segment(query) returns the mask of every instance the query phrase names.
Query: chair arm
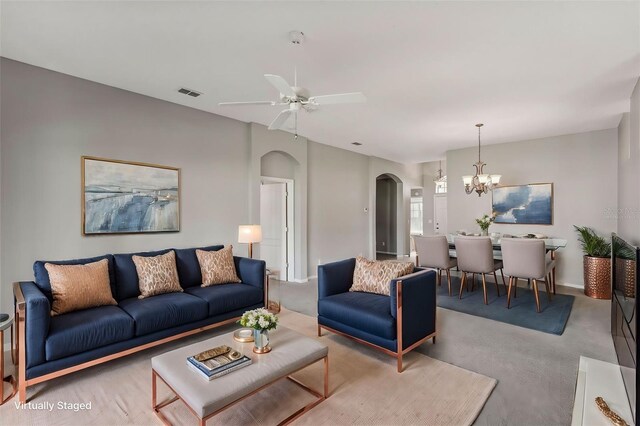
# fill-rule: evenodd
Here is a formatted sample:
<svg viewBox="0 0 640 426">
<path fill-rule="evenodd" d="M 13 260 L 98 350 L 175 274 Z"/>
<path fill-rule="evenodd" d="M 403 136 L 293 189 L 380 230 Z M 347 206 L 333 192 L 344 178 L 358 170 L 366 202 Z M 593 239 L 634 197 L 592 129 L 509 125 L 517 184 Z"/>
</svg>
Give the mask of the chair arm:
<svg viewBox="0 0 640 426">
<path fill-rule="evenodd" d="M 51 307 L 50 302 L 46 295 L 38 288 L 34 282 L 20 282 L 14 284 L 14 294 L 17 314 L 25 319 L 25 328 L 26 364 L 27 368 L 40 364 L 45 362 L 45 343 L 49 332 Z"/>
<path fill-rule="evenodd" d="M 398 315 L 398 306 L 402 306 L 402 341 L 404 349 L 436 331 L 436 272 L 431 270 L 416 268 L 413 273 L 390 281 L 390 309 L 393 317 L 397 319 Z M 397 283 L 402 282 L 400 298 L 398 300 Z"/>
<path fill-rule="evenodd" d="M 343 260 L 318 266 L 318 298 L 321 299 L 336 294 L 348 292 L 353 282 L 353 275 L 356 262 L 354 258 Z"/>
<path fill-rule="evenodd" d="M 254 259 L 243 257 L 234 256 L 234 261 L 237 273 L 242 282 L 259 288 L 264 291 L 264 288 L 266 276 L 266 262 L 262 260 Z"/>
</svg>

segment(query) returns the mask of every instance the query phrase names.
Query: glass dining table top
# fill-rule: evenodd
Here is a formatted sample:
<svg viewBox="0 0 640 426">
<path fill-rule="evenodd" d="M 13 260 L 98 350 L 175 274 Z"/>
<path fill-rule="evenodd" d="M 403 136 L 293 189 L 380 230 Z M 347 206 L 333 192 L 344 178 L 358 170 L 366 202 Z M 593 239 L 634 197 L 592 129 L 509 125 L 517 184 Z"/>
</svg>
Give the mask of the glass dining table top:
<svg viewBox="0 0 640 426">
<path fill-rule="evenodd" d="M 550 250 L 554 251 L 566 247 L 567 243 L 567 239 L 551 238 L 546 238 L 542 239 L 545 243 L 546 250 Z M 501 241 L 503 237 L 491 237 L 491 239 L 494 250 L 501 250 Z M 455 241 L 456 235 L 448 234 L 447 238 L 450 248 L 455 248 Z M 529 238 L 527 237 L 520 237 L 515 236 L 507 238 Z"/>
</svg>

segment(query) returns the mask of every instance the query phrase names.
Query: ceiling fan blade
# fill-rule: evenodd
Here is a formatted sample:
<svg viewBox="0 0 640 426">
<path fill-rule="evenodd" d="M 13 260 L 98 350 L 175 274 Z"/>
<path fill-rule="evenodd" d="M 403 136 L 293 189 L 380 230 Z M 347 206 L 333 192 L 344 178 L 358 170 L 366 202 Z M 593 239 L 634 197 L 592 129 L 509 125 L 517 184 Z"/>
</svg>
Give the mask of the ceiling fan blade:
<svg viewBox="0 0 640 426">
<path fill-rule="evenodd" d="M 268 74 L 264 74 L 264 77 L 282 94 L 286 96 L 293 97 L 297 95 L 292 88 L 285 79 L 280 76 L 276 75 Z"/>
<path fill-rule="evenodd" d="M 270 101 L 245 101 L 243 102 L 222 102 L 217 105 L 222 106 L 229 106 L 248 105 L 276 105 L 276 102 Z"/>
<path fill-rule="evenodd" d="M 292 115 L 293 111 L 288 109 L 287 110 L 283 110 L 273 121 L 269 126 L 268 128 L 269 130 L 280 129 L 290 117 Z"/>
<path fill-rule="evenodd" d="M 336 94 L 328 95 L 314 96 L 309 98 L 309 103 L 320 105 L 338 104 L 366 102 L 366 98 L 364 94 L 360 92 L 356 92 L 352 93 Z"/>
</svg>

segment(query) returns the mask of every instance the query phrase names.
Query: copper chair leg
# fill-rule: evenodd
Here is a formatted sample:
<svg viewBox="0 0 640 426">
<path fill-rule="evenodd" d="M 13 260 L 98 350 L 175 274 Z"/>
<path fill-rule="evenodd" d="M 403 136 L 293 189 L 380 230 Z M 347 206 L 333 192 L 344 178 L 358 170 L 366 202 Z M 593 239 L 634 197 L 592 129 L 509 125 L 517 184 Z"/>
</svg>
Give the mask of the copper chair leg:
<svg viewBox="0 0 640 426">
<path fill-rule="evenodd" d="M 484 304 L 487 305 L 488 305 L 488 299 L 487 295 L 486 282 L 485 275 L 486 274 L 482 273 L 482 280 L 483 290 Z"/>
<path fill-rule="evenodd" d="M 499 286 L 496 273 L 494 270 L 493 274 L 496 288 L 498 298 L 499 296 L 500 298 Z"/>
<path fill-rule="evenodd" d="M 472 275 L 472 282 L 471 291 L 475 291 L 476 275 L 474 272 Z"/>
<path fill-rule="evenodd" d="M 533 279 L 533 289 L 535 297 L 536 306 L 536 310 L 539 314 L 541 312 L 540 305 L 538 290 L 537 281 L 536 279 Z"/>
<path fill-rule="evenodd" d="M 450 269 L 447 269 L 446 272 L 447 277 L 448 291 L 449 296 L 451 297 L 452 293 L 451 286 L 451 280 Z"/>
<path fill-rule="evenodd" d="M 514 278 L 514 298 L 517 298 L 517 291 L 519 278 L 515 277 Z"/>
<path fill-rule="evenodd" d="M 462 276 L 460 285 L 459 298 L 461 301 L 462 296 L 466 281 L 466 273 L 464 272 L 462 272 Z"/>
<path fill-rule="evenodd" d="M 553 301 L 552 300 L 551 291 L 551 287 L 550 282 L 551 282 L 550 278 L 550 274 L 548 274 L 545 280 L 545 286 L 548 299 L 549 302 Z"/>
<path fill-rule="evenodd" d="M 501 267 L 500 271 L 502 279 L 503 285 L 505 288 L 506 291 L 506 284 L 503 270 Z"/>
<path fill-rule="evenodd" d="M 514 277 L 510 277 L 509 280 L 509 285 L 507 291 L 507 308 L 510 309 L 510 304 L 512 288 L 512 284 L 514 279 Z"/>
</svg>

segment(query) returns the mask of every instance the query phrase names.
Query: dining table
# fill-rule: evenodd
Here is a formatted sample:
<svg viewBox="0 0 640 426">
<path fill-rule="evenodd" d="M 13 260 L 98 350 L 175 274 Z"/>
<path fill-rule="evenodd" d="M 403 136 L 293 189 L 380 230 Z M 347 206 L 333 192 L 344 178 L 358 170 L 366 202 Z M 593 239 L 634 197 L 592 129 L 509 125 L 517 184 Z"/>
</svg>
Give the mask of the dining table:
<svg viewBox="0 0 640 426">
<path fill-rule="evenodd" d="M 547 252 L 549 252 L 552 260 L 556 260 L 556 252 L 560 249 L 566 247 L 567 243 L 567 239 L 553 238 L 538 238 L 545 242 L 545 248 Z M 520 236 L 512 235 L 508 237 L 500 235 L 495 236 L 490 236 L 494 252 L 494 258 L 500 259 L 501 244 L 502 238 L 532 238 L 527 235 Z M 449 246 L 451 257 L 456 257 L 455 250 L 455 239 L 457 235 L 452 234 L 448 234 L 447 239 Z M 555 285 L 556 279 L 556 268 L 554 267 L 552 271 L 553 294 L 556 293 Z"/>
</svg>

